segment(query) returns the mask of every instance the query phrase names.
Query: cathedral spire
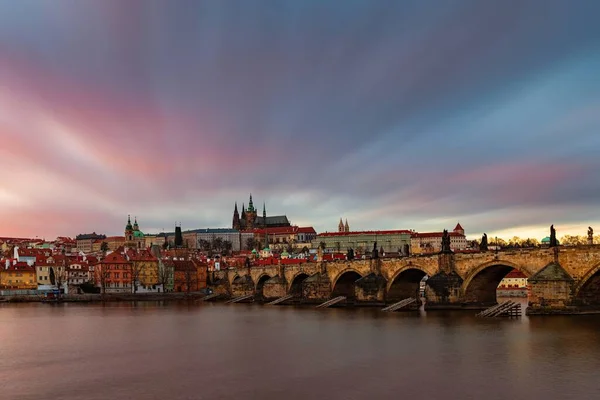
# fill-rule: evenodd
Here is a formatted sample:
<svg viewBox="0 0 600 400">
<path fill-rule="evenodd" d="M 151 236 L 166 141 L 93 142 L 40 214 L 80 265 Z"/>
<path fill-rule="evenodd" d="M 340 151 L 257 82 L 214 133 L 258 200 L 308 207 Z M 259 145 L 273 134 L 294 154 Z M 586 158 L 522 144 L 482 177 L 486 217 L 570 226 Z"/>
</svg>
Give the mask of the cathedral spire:
<svg viewBox="0 0 600 400">
<path fill-rule="evenodd" d="M 237 204 L 237 202 L 235 202 L 233 217 L 232 226 L 233 229 L 240 229 L 240 221 L 238 209 Z"/>
<path fill-rule="evenodd" d="M 266 206 L 264 202 L 263 203 L 263 228 L 266 228 Z"/>
<path fill-rule="evenodd" d="M 344 225 L 341 217 L 338 225 L 338 232 L 344 232 Z"/>
<path fill-rule="evenodd" d="M 348 223 L 347 218 L 345 224 L 344 229 L 345 232 L 350 232 L 349 224 Z"/>
<path fill-rule="evenodd" d="M 139 226 L 137 221 L 137 217 L 134 218 L 134 223 L 133 227 L 134 231 L 138 231 L 139 230 Z"/>
<path fill-rule="evenodd" d="M 132 223 L 131 225 L 130 215 L 128 215 L 128 219 L 126 227 L 126 230 L 133 230 Z"/>
<path fill-rule="evenodd" d="M 252 194 L 250 192 L 249 202 L 248 211 L 250 212 L 254 212 L 255 210 L 253 204 Z"/>
</svg>

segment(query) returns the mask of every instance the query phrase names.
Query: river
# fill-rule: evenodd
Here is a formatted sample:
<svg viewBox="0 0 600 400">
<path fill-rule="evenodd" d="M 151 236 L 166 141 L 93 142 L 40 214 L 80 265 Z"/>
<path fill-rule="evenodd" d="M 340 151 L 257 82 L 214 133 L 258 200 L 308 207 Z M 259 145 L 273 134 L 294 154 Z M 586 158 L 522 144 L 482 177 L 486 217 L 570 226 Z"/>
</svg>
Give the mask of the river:
<svg viewBox="0 0 600 400">
<path fill-rule="evenodd" d="M 0 304 L 0 399 L 393 399 L 600 399 L 600 316 L 562 316 L 521 318 L 517 320 L 474 318 L 474 311 L 387 313 L 368 308 L 320 310 L 279 306 L 160 303 L 141 303 L 134 304 Z"/>
</svg>

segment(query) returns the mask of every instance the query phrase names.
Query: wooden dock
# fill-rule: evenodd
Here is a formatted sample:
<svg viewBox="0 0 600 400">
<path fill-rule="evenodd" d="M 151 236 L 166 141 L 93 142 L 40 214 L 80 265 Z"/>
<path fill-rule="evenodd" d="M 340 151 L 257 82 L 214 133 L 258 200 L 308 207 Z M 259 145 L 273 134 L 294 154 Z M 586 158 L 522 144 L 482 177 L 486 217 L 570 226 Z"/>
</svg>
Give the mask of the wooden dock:
<svg viewBox="0 0 600 400">
<path fill-rule="evenodd" d="M 334 305 L 344 301 L 346 300 L 346 297 L 344 296 L 338 296 L 338 297 L 331 299 L 315 307 L 316 308 L 326 308 Z"/>
<path fill-rule="evenodd" d="M 214 300 L 218 298 L 222 294 L 218 293 L 213 293 L 206 296 L 201 299 L 202 302 Z"/>
<path fill-rule="evenodd" d="M 266 304 L 269 305 L 275 305 L 280 304 L 287 301 L 292 299 L 295 296 L 291 295 L 286 295 L 268 303 Z"/>
<path fill-rule="evenodd" d="M 400 301 L 384 308 L 383 307 L 382 311 L 390 312 L 393 312 L 404 308 L 416 302 L 416 298 L 408 298 Z"/>
<path fill-rule="evenodd" d="M 255 294 L 247 294 L 249 295 L 245 295 L 234 298 L 224 303 L 227 304 L 231 304 L 236 303 L 247 300 L 252 299 L 253 299 L 254 295 Z"/>
<path fill-rule="evenodd" d="M 521 304 L 511 301 L 505 301 L 489 308 L 475 315 L 478 317 L 490 318 L 497 317 L 505 317 L 516 318 L 521 317 Z"/>
</svg>

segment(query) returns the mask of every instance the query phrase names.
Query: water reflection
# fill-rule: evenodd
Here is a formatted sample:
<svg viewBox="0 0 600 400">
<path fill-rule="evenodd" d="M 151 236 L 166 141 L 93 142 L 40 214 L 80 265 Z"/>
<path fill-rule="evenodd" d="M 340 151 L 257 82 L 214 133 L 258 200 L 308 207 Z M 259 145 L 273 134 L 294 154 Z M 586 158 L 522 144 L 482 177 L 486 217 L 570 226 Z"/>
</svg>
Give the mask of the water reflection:
<svg viewBox="0 0 600 400">
<path fill-rule="evenodd" d="M 553 399 L 594 398 L 599 394 L 596 373 L 600 365 L 600 316 L 523 318 L 519 320 L 475 318 L 475 311 L 443 311 L 384 313 L 374 308 L 318 310 L 305 307 L 275 307 L 190 303 L 139 302 L 98 305 L 63 304 L 59 305 L 25 304 L 0 306 L 0 375 L 2 379 L 2 399 L 37 399 L 51 397 L 66 399 L 171 399 L 208 398 L 302 399 L 311 398 L 343 399 L 418 398 Z"/>
</svg>

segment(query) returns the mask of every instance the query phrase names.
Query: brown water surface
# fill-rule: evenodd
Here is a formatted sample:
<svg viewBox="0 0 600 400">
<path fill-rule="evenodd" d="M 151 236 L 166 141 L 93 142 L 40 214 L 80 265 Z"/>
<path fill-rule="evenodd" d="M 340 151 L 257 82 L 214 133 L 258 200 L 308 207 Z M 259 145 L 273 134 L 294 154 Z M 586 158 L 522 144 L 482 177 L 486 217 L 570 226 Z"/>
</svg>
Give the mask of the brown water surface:
<svg viewBox="0 0 600 400">
<path fill-rule="evenodd" d="M 474 318 L 474 312 L 383 313 L 375 309 L 319 309 L 248 305 L 139 303 L 98 305 L 60 304 L 0 305 L 0 399 L 392 399 L 600 399 L 600 316 L 522 318 L 518 320 Z"/>
</svg>

